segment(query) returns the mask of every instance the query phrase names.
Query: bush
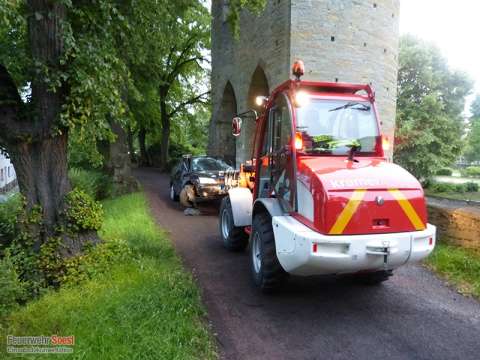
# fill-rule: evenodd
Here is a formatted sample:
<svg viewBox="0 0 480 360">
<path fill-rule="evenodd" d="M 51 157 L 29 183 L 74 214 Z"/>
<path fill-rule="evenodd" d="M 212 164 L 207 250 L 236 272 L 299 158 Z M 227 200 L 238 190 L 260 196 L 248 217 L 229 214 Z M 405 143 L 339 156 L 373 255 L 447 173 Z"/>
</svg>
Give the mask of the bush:
<svg viewBox="0 0 480 360">
<path fill-rule="evenodd" d="M 480 167 L 478 166 L 470 166 L 465 169 L 463 173 L 465 176 L 472 177 L 480 177 Z"/>
<path fill-rule="evenodd" d="M 17 194 L 9 199 L 4 203 L 0 203 L 0 257 L 4 250 L 11 242 L 14 239 L 15 235 L 17 219 L 21 212 L 23 207 L 21 194 Z"/>
<path fill-rule="evenodd" d="M 474 182 L 468 182 L 464 184 L 467 192 L 478 192 L 479 190 L 479 184 Z"/>
<path fill-rule="evenodd" d="M 465 184 L 455 184 L 455 192 L 460 193 L 464 193 L 466 192 L 466 188 Z"/>
<path fill-rule="evenodd" d="M 89 195 L 96 200 L 101 200 L 110 197 L 112 192 L 112 187 L 113 187 L 111 178 L 107 175 L 99 171 L 80 169 L 82 168 L 71 168 L 68 173 L 72 188 L 77 188 L 83 191 Z"/>
<path fill-rule="evenodd" d="M 68 222 L 69 229 L 75 232 L 81 231 L 96 230 L 100 230 L 103 220 L 103 209 L 101 204 L 93 199 L 92 197 L 80 189 L 76 188 L 66 196 L 66 204 L 67 206 L 66 215 Z"/>
<path fill-rule="evenodd" d="M 12 262 L 9 256 L 6 256 L 0 260 L 0 319 L 6 315 L 16 306 L 18 302 L 24 300 L 25 290 L 23 284 L 20 280 Z"/>
<path fill-rule="evenodd" d="M 456 192 L 457 190 L 456 184 L 433 182 L 435 183 L 431 183 L 429 188 L 430 188 L 431 191 L 439 193 L 452 192 Z"/>
<path fill-rule="evenodd" d="M 65 270 L 57 280 L 64 285 L 75 285 L 95 277 L 100 274 L 107 273 L 114 265 L 126 262 L 132 258 L 132 252 L 125 241 L 116 239 L 107 241 L 89 249 L 82 255 L 70 258 L 64 262 Z"/>
<path fill-rule="evenodd" d="M 441 168 L 443 169 L 439 169 L 436 173 L 437 175 L 444 176 L 452 176 L 452 170 L 448 168 Z"/>
</svg>

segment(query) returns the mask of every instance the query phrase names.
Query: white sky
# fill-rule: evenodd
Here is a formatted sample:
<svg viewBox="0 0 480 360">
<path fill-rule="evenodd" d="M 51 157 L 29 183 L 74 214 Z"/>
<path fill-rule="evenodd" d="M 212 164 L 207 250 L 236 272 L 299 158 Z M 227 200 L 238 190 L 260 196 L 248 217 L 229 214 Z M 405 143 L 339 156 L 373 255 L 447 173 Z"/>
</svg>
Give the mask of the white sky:
<svg viewBox="0 0 480 360">
<path fill-rule="evenodd" d="M 401 7 L 400 18 L 400 32 L 413 34 L 423 39 L 434 42 L 441 50 L 452 68 L 467 72 L 475 82 L 474 92 L 480 94 L 480 0 L 400 0 Z M 470 101 L 474 96 L 469 96 Z"/>
</svg>

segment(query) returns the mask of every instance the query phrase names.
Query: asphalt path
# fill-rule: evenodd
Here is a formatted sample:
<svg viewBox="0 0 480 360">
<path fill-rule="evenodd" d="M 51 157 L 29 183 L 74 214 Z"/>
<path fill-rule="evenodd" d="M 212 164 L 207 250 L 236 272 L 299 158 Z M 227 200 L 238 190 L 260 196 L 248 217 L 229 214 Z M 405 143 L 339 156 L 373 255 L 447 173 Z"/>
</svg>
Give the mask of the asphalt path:
<svg viewBox="0 0 480 360">
<path fill-rule="evenodd" d="M 194 275 L 202 291 L 202 297 L 223 359 L 433 359 L 480 359 L 480 302 L 460 295 L 429 271 L 418 265 L 409 265 L 398 270 L 390 280 L 379 286 L 365 286 L 329 277 L 291 277 L 282 291 L 274 295 L 264 295 L 253 286 L 250 277 L 248 253 L 231 253 L 224 249 L 218 233 L 218 207 L 214 204 L 201 206 L 201 216 L 185 216 L 180 205 L 169 200 L 169 177 L 155 170 L 140 169 L 135 174 L 144 187 L 153 213 L 159 225 L 168 231 L 177 251 L 183 259 L 185 265 Z"/>
</svg>

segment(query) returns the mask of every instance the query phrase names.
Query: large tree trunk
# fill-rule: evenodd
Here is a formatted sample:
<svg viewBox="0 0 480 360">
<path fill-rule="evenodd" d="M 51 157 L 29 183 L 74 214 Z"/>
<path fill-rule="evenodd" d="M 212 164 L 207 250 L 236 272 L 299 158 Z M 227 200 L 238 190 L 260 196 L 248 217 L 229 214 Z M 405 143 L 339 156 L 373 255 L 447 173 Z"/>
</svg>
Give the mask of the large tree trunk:
<svg viewBox="0 0 480 360">
<path fill-rule="evenodd" d="M 121 195 L 138 190 L 138 183 L 132 175 L 130 158 L 128 152 L 127 134 L 120 124 L 116 121 L 110 121 L 112 132 L 117 136 L 114 142 L 110 143 L 109 150 L 109 160 L 108 167 L 113 178 L 115 195 Z"/>
<path fill-rule="evenodd" d="M 26 199 L 27 211 L 39 206 L 42 214 L 42 226 L 37 226 L 37 234 L 32 226 L 28 228 L 36 243 L 36 248 L 56 231 L 58 225 L 63 225 L 62 220 L 65 196 L 70 189 L 67 173 L 67 146 L 68 130 L 60 125 L 60 113 L 66 97 L 66 86 L 61 86 L 52 91 L 43 71 L 36 71 L 31 83 L 32 92 L 30 104 L 23 104 L 13 80 L 5 67 L 0 66 L 0 145 L 4 147 L 10 155 L 17 174 L 20 190 Z M 60 59 L 64 54 L 63 33 L 63 24 L 66 20 L 66 7 L 59 2 L 48 0 L 29 0 L 27 4 L 28 18 L 28 34 L 32 58 L 36 64 L 41 64 L 49 69 L 49 73 L 54 74 L 61 70 Z M 65 238 L 64 242 L 66 253 L 75 253 L 79 249 L 78 242 Z"/>
<path fill-rule="evenodd" d="M 130 162 L 133 163 L 137 163 L 133 141 L 134 134 L 130 126 L 127 126 L 127 140 L 128 150 L 130 157 Z"/>
<path fill-rule="evenodd" d="M 146 130 L 144 127 L 140 127 L 139 131 L 138 132 L 138 137 L 140 152 L 140 157 L 139 162 L 141 166 L 150 166 L 151 164 L 150 160 L 149 155 L 146 148 Z"/>
<path fill-rule="evenodd" d="M 168 161 L 169 157 L 169 150 L 170 128 L 170 120 L 169 115 L 167 109 L 165 94 L 163 94 L 163 91 L 160 91 L 160 102 L 161 114 L 162 128 L 161 147 L 160 162 L 160 166 L 162 170 L 167 170 Z"/>
</svg>

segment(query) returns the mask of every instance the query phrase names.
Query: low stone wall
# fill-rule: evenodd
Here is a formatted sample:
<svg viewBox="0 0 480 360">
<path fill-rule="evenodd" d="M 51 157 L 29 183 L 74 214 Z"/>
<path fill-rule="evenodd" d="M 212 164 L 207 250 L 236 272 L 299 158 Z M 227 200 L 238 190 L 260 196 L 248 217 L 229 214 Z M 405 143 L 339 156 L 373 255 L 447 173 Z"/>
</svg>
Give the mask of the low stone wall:
<svg viewBox="0 0 480 360">
<path fill-rule="evenodd" d="M 435 199 L 429 199 L 428 204 L 429 222 L 437 227 L 437 234 L 439 239 L 448 243 L 480 251 L 480 208 L 456 202 L 443 201 Z"/>
</svg>

